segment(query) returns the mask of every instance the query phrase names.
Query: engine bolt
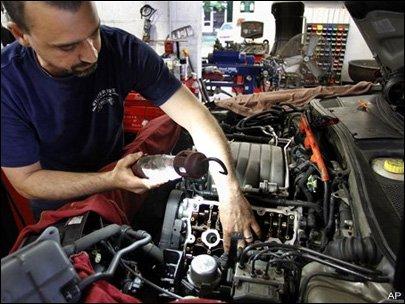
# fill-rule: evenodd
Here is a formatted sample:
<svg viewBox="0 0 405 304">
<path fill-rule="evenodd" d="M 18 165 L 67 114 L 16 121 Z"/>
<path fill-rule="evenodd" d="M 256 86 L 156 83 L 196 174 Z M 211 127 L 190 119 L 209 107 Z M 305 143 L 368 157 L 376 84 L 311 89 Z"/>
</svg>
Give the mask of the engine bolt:
<svg viewBox="0 0 405 304">
<path fill-rule="evenodd" d="M 283 216 L 281 213 L 277 216 L 280 218 Z"/>
<path fill-rule="evenodd" d="M 195 218 L 193 217 L 192 216 L 190 220 L 191 222 L 195 221 Z"/>
<path fill-rule="evenodd" d="M 290 219 L 293 220 L 295 219 L 294 215 L 290 215 Z"/>
</svg>

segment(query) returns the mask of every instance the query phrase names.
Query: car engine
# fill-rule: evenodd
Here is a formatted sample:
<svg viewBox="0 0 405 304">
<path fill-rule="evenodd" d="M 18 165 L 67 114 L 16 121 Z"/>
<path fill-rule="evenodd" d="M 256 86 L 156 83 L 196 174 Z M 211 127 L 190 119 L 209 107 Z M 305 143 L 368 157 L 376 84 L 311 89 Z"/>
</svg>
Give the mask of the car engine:
<svg viewBox="0 0 405 304">
<path fill-rule="evenodd" d="M 171 193 L 167 203 L 159 247 L 170 255 L 161 281 L 165 288 L 183 295 L 234 301 L 282 302 L 293 301 L 311 301 L 305 281 L 317 276 L 320 266 L 326 280 L 343 279 L 347 273 L 346 289 L 353 286 L 351 275 L 383 282 L 385 280 L 377 270 L 372 271 L 366 267 L 375 267 L 383 259 L 371 237 L 360 237 L 357 232 L 350 201 L 347 179 L 348 171 L 342 168 L 343 162 L 336 159 L 326 159 L 327 155 L 321 151 L 309 122 L 321 129 L 338 122 L 332 117 L 313 118 L 309 112 L 288 105 L 277 107 L 268 112 L 252 118 L 242 119 L 230 133 L 229 126 L 217 116 L 228 138 L 234 138 L 229 142 L 239 184 L 252 206 L 253 213 L 261 229 L 261 236 L 255 236 L 254 241 L 244 249 L 237 247 L 242 235 L 233 235 L 229 254 L 223 251 L 223 235 L 219 215 L 219 204 L 216 186 L 210 174 L 199 180 L 183 180 Z M 271 124 L 261 125 L 266 120 L 273 120 Z M 319 286 L 311 288 L 312 293 L 317 292 Z M 332 298 L 336 292 L 325 292 Z M 248 141 L 234 140 L 235 137 L 247 139 Z M 362 297 L 353 294 L 354 299 Z M 342 291 L 339 286 L 336 293 Z"/>
<path fill-rule="evenodd" d="M 269 111 L 243 118 L 227 111 L 211 110 L 228 138 L 237 177 L 244 195 L 250 203 L 261 233 L 254 236 L 253 242 L 241 246 L 242 235 L 233 232 L 229 252 L 224 252 L 217 188 L 210 173 L 199 179 L 184 178 L 175 181 L 169 190 L 161 231 L 152 244 L 150 235 L 144 231 L 134 231 L 126 227 L 110 227 L 100 218 L 87 218 L 87 227 L 80 230 L 95 235 L 94 239 L 88 235 L 62 248 L 70 254 L 85 248 L 98 273 L 81 282 L 78 288 L 84 290 L 98 278 L 106 278 L 124 293 L 144 301 L 168 302 L 174 299 L 186 302 L 191 296 L 202 302 L 208 299 L 229 302 L 348 302 L 377 302 L 387 298 L 394 290 L 392 284 L 392 267 L 382 253 L 373 236 L 362 232 L 364 224 L 355 204 L 349 179 L 350 170 L 327 135 L 327 129 L 340 121 L 334 117 L 316 114 L 310 107 L 300 108 L 287 104 L 273 106 Z M 38 257 L 37 251 L 28 253 Z M 14 273 L 13 267 L 7 266 Z"/>
</svg>

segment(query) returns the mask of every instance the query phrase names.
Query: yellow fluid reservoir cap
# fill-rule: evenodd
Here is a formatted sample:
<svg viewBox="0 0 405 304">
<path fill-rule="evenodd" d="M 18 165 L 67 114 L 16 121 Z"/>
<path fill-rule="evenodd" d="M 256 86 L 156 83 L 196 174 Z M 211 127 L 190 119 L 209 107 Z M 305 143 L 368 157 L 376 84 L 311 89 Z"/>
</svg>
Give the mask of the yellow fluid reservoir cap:
<svg viewBox="0 0 405 304">
<path fill-rule="evenodd" d="M 400 174 L 404 174 L 404 161 L 400 159 L 386 159 L 384 163 L 384 169 L 389 172 L 392 173 Z"/>
</svg>

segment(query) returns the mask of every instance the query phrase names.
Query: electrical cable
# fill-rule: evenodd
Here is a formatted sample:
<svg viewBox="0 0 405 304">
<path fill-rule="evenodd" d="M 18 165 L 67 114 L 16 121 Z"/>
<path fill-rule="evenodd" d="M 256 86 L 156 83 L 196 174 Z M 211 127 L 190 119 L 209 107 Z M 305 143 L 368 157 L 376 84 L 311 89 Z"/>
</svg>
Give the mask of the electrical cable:
<svg viewBox="0 0 405 304">
<path fill-rule="evenodd" d="M 305 252 L 300 254 L 297 251 L 297 256 L 317 262 L 328 266 L 336 269 L 342 271 L 369 281 L 380 282 L 389 282 L 389 278 L 381 276 L 375 272 L 365 268 L 355 265 L 333 258 L 333 259 L 329 256 L 323 255 L 311 250 L 307 250 L 314 253 L 315 253 L 324 258 L 326 257 L 331 260 L 335 260 L 339 261 L 343 265 L 339 265 L 334 262 L 336 261 L 329 261 Z M 255 263 L 257 259 L 268 251 L 275 249 L 281 249 L 286 246 L 277 246 L 267 249 L 261 252 L 256 254 L 252 261 L 252 273 L 254 273 L 255 267 Z M 294 246 L 290 245 L 284 249 L 293 249 Z M 369 272 L 369 274 L 364 274 L 358 271 L 361 270 L 365 272 Z M 349 266 L 358 270 L 353 270 L 345 266 Z M 282 259 L 278 257 L 277 261 L 282 261 Z M 304 251 L 305 248 L 298 248 Z M 250 256 L 249 260 L 252 258 Z"/>
<path fill-rule="evenodd" d="M 245 267 L 245 256 L 248 251 L 258 247 L 272 246 L 271 250 L 294 250 L 302 253 L 302 257 L 305 253 L 307 258 L 312 259 L 325 264 L 326 262 L 328 266 L 337 268 L 343 271 L 346 271 L 356 275 L 357 273 L 361 276 L 369 278 L 370 277 L 366 275 L 371 275 L 378 276 L 382 273 L 379 271 L 371 270 L 367 268 L 350 263 L 318 252 L 304 247 L 292 245 L 283 244 L 279 244 L 274 242 L 264 242 L 260 243 L 256 243 L 248 246 L 244 249 L 239 258 L 239 267 Z M 379 279 L 385 280 L 385 277 L 381 278 Z M 329 262 L 324 260 L 329 260 Z"/>
</svg>

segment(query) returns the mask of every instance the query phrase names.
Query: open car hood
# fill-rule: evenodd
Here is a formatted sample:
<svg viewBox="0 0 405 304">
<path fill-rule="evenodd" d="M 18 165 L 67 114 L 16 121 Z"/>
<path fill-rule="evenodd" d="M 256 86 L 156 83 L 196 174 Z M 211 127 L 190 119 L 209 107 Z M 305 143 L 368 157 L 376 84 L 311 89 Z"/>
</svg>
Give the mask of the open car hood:
<svg viewBox="0 0 405 304">
<path fill-rule="evenodd" d="M 403 3 L 395 1 L 346 1 L 345 5 L 354 20 L 375 58 L 381 67 L 384 78 L 389 77 L 393 74 L 404 71 L 404 7 Z"/>
<path fill-rule="evenodd" d="M 386 101 L 394 107 L 395 112 L 403 116 L 405 111 L 404 90 L 405 90 L 404 77 L 404 3 L 395 1 L 346 1 L 345 5 L 359 29 L 381 69 L 383 90 L 383 96 Z"/>
</svg>

